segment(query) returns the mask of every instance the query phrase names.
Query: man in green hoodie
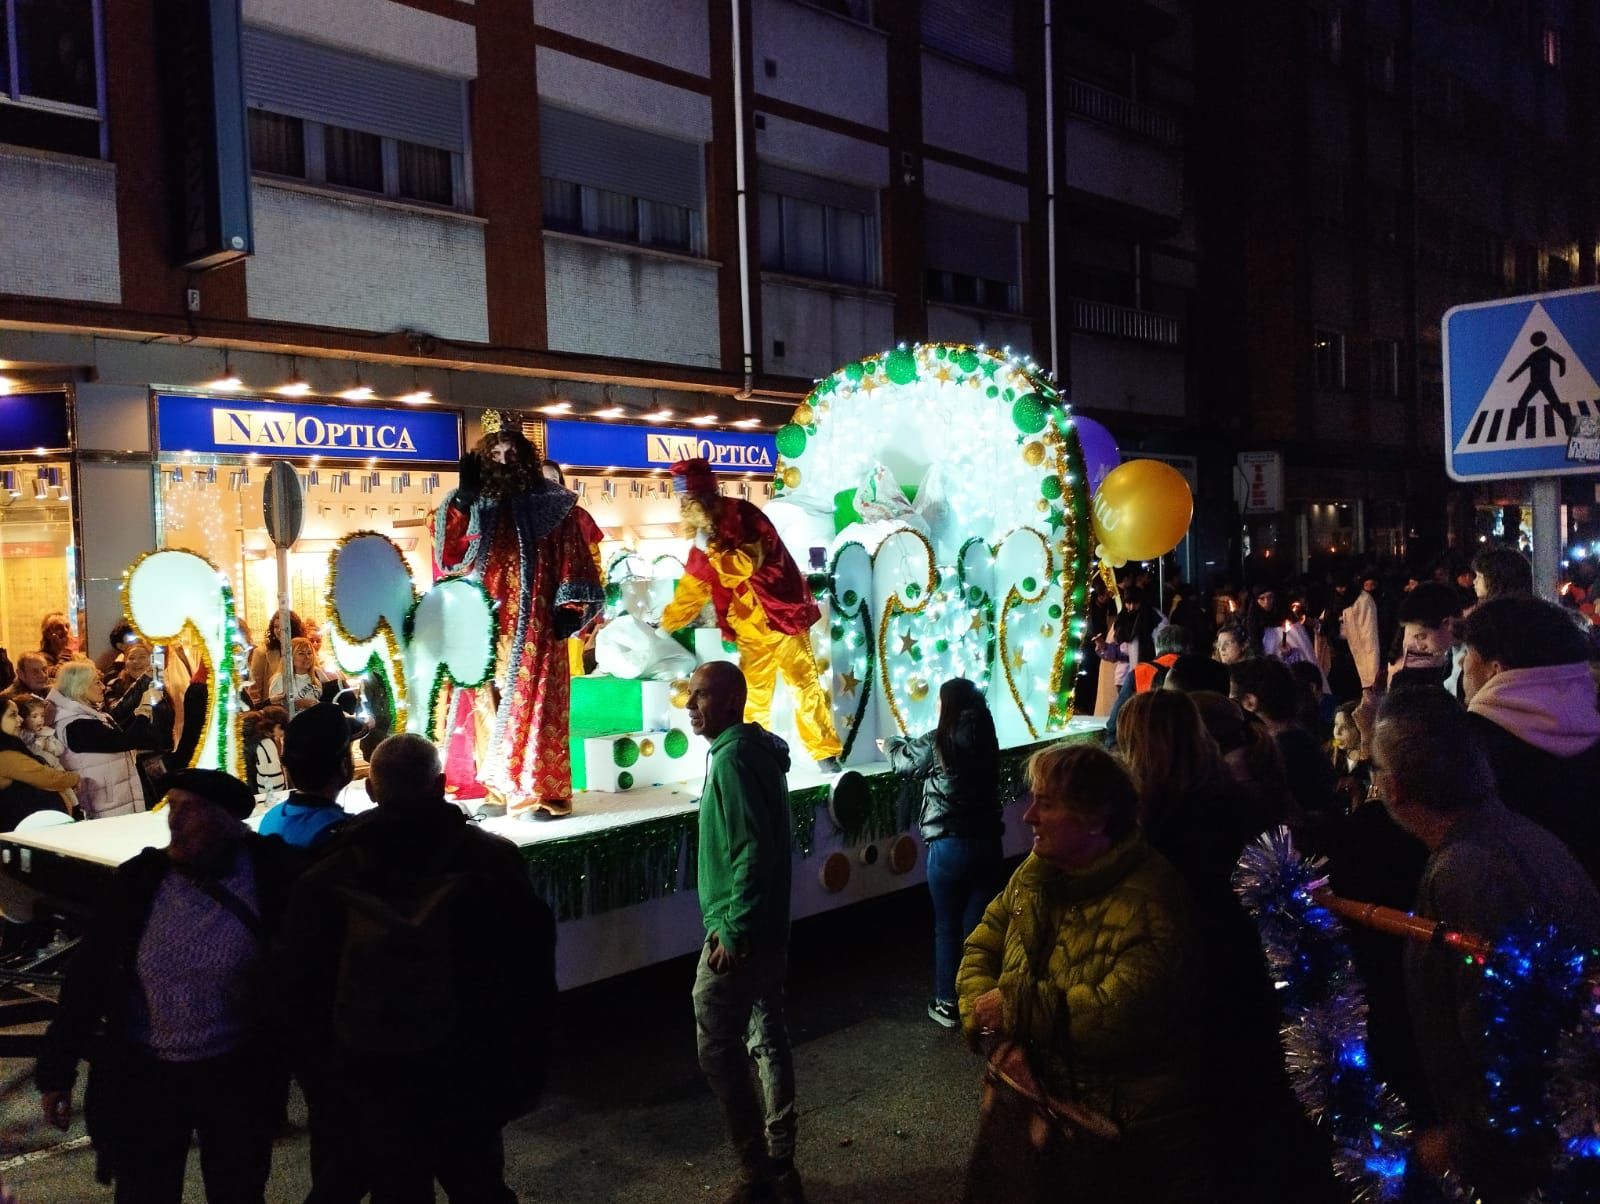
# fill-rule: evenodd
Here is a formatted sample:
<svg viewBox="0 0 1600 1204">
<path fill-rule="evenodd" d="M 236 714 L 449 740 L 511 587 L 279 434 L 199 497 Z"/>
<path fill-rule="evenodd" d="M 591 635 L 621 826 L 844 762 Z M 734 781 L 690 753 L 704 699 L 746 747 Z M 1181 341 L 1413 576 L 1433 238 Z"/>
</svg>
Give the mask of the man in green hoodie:
<svg viewBox="0 0 1600 1204">
<path fill-rule="evenodd" d="M 786 772 L 791 762 L 786 744 L 758 724 L 742 722 L 746 691 L 744 675 L 732 662 L 712 662 L 698 668 L 691 679 L 687 708 L 692 729 L 710 741 L 706 780 L 699 803 L 698 898 L 707 932 L 693 991 L 699 1062 L 720 1102 L 743 1179 L 732 1201 L 802 1201 L 804 1193 L 794 1163 L 796 1120 L 793 1065 L 784 1011 L 790 896 L 790 829 Z M 751 1075 L 752 1061 L 762 1087 L 759 1099 Z"/>
</svg>

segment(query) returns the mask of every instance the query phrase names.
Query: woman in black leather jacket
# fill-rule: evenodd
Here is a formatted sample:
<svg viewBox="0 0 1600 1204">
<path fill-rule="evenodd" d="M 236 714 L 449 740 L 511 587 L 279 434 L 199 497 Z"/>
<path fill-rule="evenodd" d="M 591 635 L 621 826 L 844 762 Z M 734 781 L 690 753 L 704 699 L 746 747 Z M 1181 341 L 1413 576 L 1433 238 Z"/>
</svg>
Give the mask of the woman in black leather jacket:
<svg viewBox="0 0 1600 1204">
<path fill-rule="evenodd" d="M 935 730 L 915 739 L 895 737 L 881 742 L 894 770 L 921 782 L 918 824 L 926 846 L 927 879 L 935 914 L 935 991 L 927 1013 L 938 1023 L 950 1029 L 959 1023 L 955 983 L 965 937 L 980 923 L 985 908 L 1002 883 L 1002 805 L 998 795 L 998 747 L 993 721 L 981 691 L 966 678 L 945 681 L 939 692 L 939 716 Z"/>
</svg>

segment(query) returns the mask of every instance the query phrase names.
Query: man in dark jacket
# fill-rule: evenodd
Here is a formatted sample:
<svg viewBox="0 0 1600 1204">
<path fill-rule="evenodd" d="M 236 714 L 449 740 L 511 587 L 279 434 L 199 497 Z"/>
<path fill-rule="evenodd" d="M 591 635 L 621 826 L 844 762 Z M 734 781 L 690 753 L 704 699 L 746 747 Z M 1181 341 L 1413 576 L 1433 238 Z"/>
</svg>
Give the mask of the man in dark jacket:
<svg viewBox="0 0 1600 1204">
<path fill-rule="evenodd" d="M 1245 711 L 1255 714 L 1272 734 L 1282 757 L 1289 790 L 1302 812 L 1312 814 L 1328 813 L 1338 810 L 1331 761 L 1316 738 L 1298 723 L 1296 717 L 1296 684 L 1288 666 L 1277 660 L 1263 657 L 1244 660 L 1230 667 L 1230 695 Z"/>
<path fill-rule="evenodd" d="M 543 1079 L 554 1000 L 554 918 L 533 889 L 517 847 L 476 827 L 444 795 L 444 777 L 436 747 L 415 734 L 387 738 L 374 752 L 366 788 L 378 807 L 348 823 L 295 888 L 285 929 L 283 987 L 316 1132 L 333 1123 L 343 1132 L 342 1150 L 313 1165 L 312 1201 L 356 1199 L 369 1184 L 375 1204 L 431 1200 L 436 1178 L 453 1200 L 515 1201 L 504 1181 L 502 1127 L 530 1107 Z"/>
<path fill-rule="evenodd" d="M 102 1179 L 116 1179 L 116 1200 L 152 1204 L 181 1201 L 190 1137 L 198 1133 L 206 1195 L 215 1200 L 261 1201 L 270 1166 L 275 1084 L 281 1068 L 264 1034 L 266 948 L 283 914 L 298 859 L 286 845 L 251 833 L 243 823 L 255 804 L 247 785 L 221 772 L 190 769 L 170 775 L 167 796 L 171 842 L 166 849 L 147 849 L 115 871 L 106 904 L 71 965 L 35 1074 L 47 1119 L 63 1131 L 70 1125 L 77 1064 L 103 1026 L 104 1042 L 92 1065 L 84 1108 Z"/>
<path fill-rule="evenodd" d="M 1461 673 L 1472 731 L 1487 755 L 1500 796 L 1506 805 L 1558 835 L 1596 882 L 1600 882 L 1600 717 L 1585 637 L 1563 608 L 1532 597 L 1500 596 L 1479 604 L 1464 623 L 1465 656 Z"/>
<path fill-rule="evenodd" d="M 711 741 L 705 785 L 699 803 L 698 897 L 707 933 L 693 991 L 699 1062 L 720 1102 L 744 1181 L 734 1199 L 800 1201 L 804 1193 L 793 1163 L 797 1122 L 793 1066 L 784 1010 L 790 911 L 790 829 L 786 775 L 789 765 L 788 747 L 758 724 L 740 722 L 745 706 L 745 680 L 738 667 L 726 661 L 702 665 L 691 678 L 687 708 L 693 730 Z M 752 1080 L 752 1060 L 763 1090 L 758 1100 Z"/>
</svg>

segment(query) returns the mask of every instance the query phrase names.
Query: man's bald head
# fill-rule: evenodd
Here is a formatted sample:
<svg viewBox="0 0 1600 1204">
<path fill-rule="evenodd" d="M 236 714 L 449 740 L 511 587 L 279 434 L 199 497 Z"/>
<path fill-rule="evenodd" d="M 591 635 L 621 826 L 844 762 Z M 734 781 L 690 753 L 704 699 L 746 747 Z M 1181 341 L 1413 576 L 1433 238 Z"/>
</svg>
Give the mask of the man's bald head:
<svg viewBox="0 0 1600 1204">
<path fill-rule="evenodd" d="M 687 708 L 693 730 L 708 739 L 714 739 L 724 731 L 742 720 L 747 691 L 744 675 L 736 663 L 714 660 L 699 667 L 690 680 L 690 696 Z"/>
<path fill-rule="evenodd" d="M 400 733 L 387 738 L 378 745 L 369 762 L 368 793 L 379 806 L 435 801 L 444 797 L 443 770 L 437 748 L 423 737 L 413 733 Z"/>
<path fill-rule="evenodd" d="M 43 653 L 38 651 L 31 651 L 20 654 L 17 663 L 17 678 L 27 689 L 42 696 L 49 688 L 48 674 L 49 662 Z"/>
</svg>

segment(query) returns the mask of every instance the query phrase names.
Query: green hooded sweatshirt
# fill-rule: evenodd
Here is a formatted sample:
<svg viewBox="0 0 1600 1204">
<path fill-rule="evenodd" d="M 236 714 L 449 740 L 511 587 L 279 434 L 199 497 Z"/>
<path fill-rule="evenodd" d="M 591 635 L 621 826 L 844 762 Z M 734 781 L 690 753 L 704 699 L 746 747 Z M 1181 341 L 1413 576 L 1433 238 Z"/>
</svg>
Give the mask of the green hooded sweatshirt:
<svg viewBox="0 0 1600 1204">
<path fill-rule="evenodd" d="M 790 815 L 785 774 L 791 764 L 787 745 L 758 724 L 741 722 L 723 731 L 710 745 L 707 776 L 699 805 L 698 884 L 699 904 L 708 934 L 715 934 L 721 944 L 739 954 L 788 942 L 791 870 Z"/>
</svg>

